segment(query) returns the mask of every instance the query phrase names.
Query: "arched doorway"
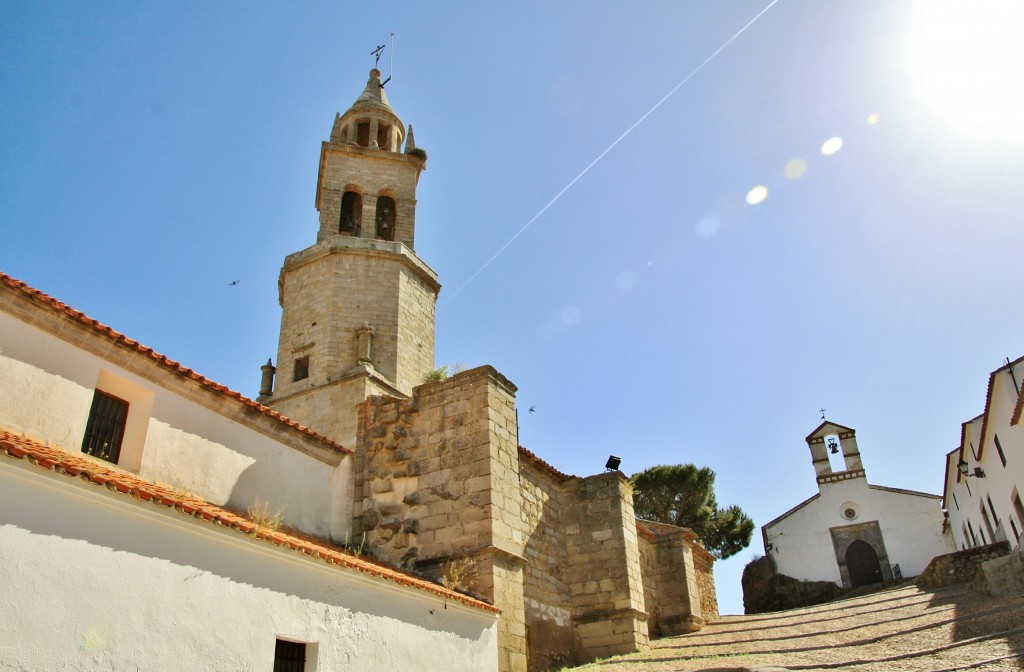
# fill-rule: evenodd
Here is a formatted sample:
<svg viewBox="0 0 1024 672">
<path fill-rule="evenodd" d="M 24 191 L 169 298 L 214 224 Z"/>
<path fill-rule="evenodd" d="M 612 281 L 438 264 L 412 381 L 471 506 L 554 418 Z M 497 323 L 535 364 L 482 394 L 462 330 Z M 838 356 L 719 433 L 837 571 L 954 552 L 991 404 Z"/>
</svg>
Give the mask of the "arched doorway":
<svg viewBox="0 0 1024 672">
<path fill-rule="evenodd" d="M 881 569 L 877 554 L 871 545 L 861 540 L 855 540 L 848 547 L 845 554 L 847 568 L 852 586 L 856 587 L 881 582 L 883 578 Z"/>
</svg>

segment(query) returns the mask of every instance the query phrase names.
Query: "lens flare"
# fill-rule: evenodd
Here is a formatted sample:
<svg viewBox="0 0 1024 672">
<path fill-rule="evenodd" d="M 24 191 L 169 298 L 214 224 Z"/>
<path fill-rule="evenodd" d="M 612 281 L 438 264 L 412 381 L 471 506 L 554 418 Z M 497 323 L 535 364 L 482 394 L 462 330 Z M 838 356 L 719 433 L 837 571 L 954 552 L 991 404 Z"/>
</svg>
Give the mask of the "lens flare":
<svg viewBox="0 0 1024 672">
<path fill-rule="evenodd" d="M 721 222 L 720 218 L 714 215 L 708 215 L 701 219 L 697 224 L 696 229 L 696 233 L 699 237 L 707 239 L 711 237 L 717 233 L 721 227 Z"/>
<path fill-rule="evenodd" d="M 843 147 L 843 141 L 840 137 L 836 136 L 829 139 L 823 143 L 820 150 L 823 155 L 828 156 L 835 154 Z"/>
<path fill-rule="evenodd" d="M 627 290 L 635 286 L 637 279 L 635 274 L 627 270 L 628 271 L 621 271 L 616 274 L 614 281 L 616 287 L 621 290 Z"/>
<path fill-rule="evenodd" d="M 784 174 L 787 179 L 794 180 L 800 179 L 806 173 L 807 167 L 807 163 L 802 159 L 798 158 L 794 158 L 787 162 L 784 168 Z"/>
<path fill-rule="evenodd" d="M 880 120 L 880 114 L 876 113 L 871 113 L 866 119 L 866 123 L 869 125 L 873 125 L 877 124 Z"/>
<path fill-rule="evenodd" d="M 750 205 L 756 205 L 764 201 L 768 195 L 768 188 L 762 185 L 758 185 L 749 191 L 746 196 L 746 202 Z"/>
</svg>

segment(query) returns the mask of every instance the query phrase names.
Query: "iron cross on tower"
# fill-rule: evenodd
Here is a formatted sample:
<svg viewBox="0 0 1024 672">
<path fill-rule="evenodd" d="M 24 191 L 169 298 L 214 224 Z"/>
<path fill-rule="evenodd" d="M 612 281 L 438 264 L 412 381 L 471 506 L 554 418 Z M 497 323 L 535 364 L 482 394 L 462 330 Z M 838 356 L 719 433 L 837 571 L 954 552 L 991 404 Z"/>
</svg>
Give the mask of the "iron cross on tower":
<svg viewBox="0 0 1024 672">
<path fill-rule="evenodd" d="M 393 73 L 393 63 L 394 41 L 394 33 L 390 33 L 391 45 L 392 49 L 391 64 L 389 70 L 389 76 L 380 84 L 380 88 L 382 88 L 392 79 Z M 369 53 L 375 57 L 375 69 L 379 69 L 379 60 L 387 45 L 381 44 Z"/>
</svg>

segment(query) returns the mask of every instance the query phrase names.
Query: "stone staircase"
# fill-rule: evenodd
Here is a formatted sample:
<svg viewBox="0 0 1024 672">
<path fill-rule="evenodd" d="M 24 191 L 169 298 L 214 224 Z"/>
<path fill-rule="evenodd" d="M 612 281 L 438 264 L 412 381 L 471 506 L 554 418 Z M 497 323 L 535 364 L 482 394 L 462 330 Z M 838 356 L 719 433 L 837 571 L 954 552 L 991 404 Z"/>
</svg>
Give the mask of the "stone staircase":
<svg viewBox="0 0 1024 672">
<path fill-rule="evenodd" d="M 801 609 L 748 616 L 726 616 L 697 633 L 653 641 L 650 651 L 595 662 L 577 669 L 610 672 L 703 671 L 711 672 L 789 670 L 851 670 L 867 672 L 950 672 L 954 670 L 1024 670 L 1024 594 L 995 598 L 975 591 L 966 585 L 937 590 L 924 590 L 910 583 L 884 591 Z"/>
</svg>

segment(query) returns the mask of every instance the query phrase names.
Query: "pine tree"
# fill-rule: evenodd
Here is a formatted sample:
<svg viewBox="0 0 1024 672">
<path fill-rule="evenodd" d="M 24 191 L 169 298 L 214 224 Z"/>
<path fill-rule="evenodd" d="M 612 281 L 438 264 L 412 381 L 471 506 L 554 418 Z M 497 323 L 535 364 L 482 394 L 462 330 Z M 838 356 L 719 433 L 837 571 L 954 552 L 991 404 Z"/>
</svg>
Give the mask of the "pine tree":
<svg viewBox="0 0 1024 672">
<path fill-rule="evenodd" d="M 634 490 L 634 511 L 638 518 L 689 528 L 700 537 L 706 549 L 718 559 L 728 558 L 749 545 L 754 527 L 753 521 L 736 505 L 719 509 L 714 492 L 715 472 L 707 467 L 698 468 L 691 464 L 655 466 L 633 475 L 631 479 Z"/>
</svg>

